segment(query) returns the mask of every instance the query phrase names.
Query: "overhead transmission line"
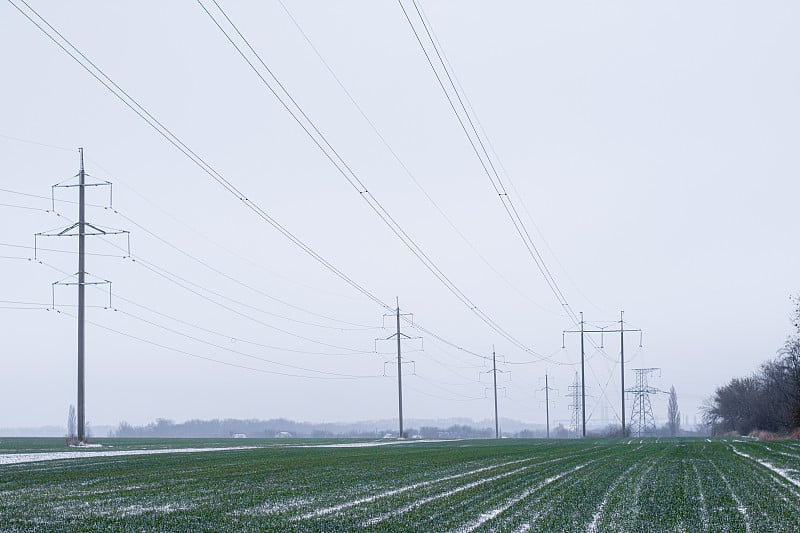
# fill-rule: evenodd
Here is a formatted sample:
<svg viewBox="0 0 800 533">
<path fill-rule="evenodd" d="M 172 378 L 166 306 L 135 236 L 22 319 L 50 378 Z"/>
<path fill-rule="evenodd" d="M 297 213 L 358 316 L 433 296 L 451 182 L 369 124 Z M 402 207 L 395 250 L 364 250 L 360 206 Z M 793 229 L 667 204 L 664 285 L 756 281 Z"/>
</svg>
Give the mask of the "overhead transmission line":
<svg viewBox="0 0 800 533">
<path fill-rule="evenodd" d="M 157 205 L 157 204 L 127 183 L 118 176 L 114 176 L 114 180 L 120 183 L 163 214 L 218 248 L 237 258 L 284 280 L 311 290 L 333 294 L 339 297 L 349 298 L 352 296 L 339 293 L 334 293 L 328 290 L 319 288 L 282 275 L 249 258 L 242 256 L 224 245 L 210 238 L 198 230 Z M 72 152 L 73 148 L 67 148 L 33 140 L 0 134 L 0 138 L 57 150 L 64 150 Z M 14 194 L 65 203 L 77 204 L 79 202 L 8 190 L 0 188 L 0 192 L 8 192 Z M 86 156 L 87 160 L 91 162 L 97 167 L 102 169 L 102 165 L 91 157 Z M 107 208 L 107 206 L 92 204 L 85 201 L 85 206 Z M 111 174 L 108 170 L 103 169 L 106 173 Z M 143 231 L 149 231 L 142 227 Z M 287 302 L 286 305 L 293 306 Z M 335 321 L 342 321 L 333 319 Z"/>
<path fill-rule="evenodd" d="M 104 330 L 154 346 L 159 348 L 190 357 L 246 370 L 269 374 L 308 379 L 329 380 L 376 378 L 381 376 L 365 376 L 347 375 L 343 374 L 334 376 L 325 376 L 305 375 L 269 370 L 239 364 L 198 354 L 170 346 L 139 336 L 121 331 L 111 327 L 91 321 L 87 320 L 87 323 Z M 68 312 L 56 309 L 55 312 L 74 318 L 76 317 Z"/>
<path fill-rule="evenodd" d="M 490 316 L 481 309 L 444 273 L 421 247 L 405 230 L 368 189 L 364 183 L 327 139 L 283 84 L 266 64 L 258 53 L 216 0 L 212 2 L 230 28 L 249 51 L 252 57 L 237 43 L 231 32 L 225 29 L 225 24 L 206 7 L 202 0 L 197 0 L 198 4 L 267 88 L 350 185 L 395 235 L 432 274 L 443 285 L 474 314 L 493 330 L 521 350 L 543 360 L 543 355 L 528 347 L 503 328 Z"/>
<path fill-rule="evenodd" d="M 513 284 L 488 260 L 455 224 L 428 192 L 392 147 L 352 94 L 347 88 L 301 26 L 282 0 L 277 0 L 284 11 L 325 68 L 376 136 L 385 147 L 403 171 L 411 180 L 427 200 L 451 228 L 485 265 L 497 275 L 499 279 L 528 302 L 546 312 L 550 311 Z"/>
<path fill-rule="evenodd" d="M 308 355 L 335 356 L 360 356 L 375 353 L 371 351 L 354 351 L 349 349 L 345 352 L 332 353 L 330 352 L 315 352 L 306 350 L 302 350 L 267 344 L 251 340 L 246 339 L 193 323 L 137 302 L 129 298 L 122 296 L 118 293 L 114 294 L 115 299 L 120 300 L 151 313 L 191 328 L 227 339 L 233 342 L 245 344 L 278 351 L 290 352 Z"/>
<path fill-rule="evenodd" d="M 41 32 L 81 66 L 85 70 L 168 142 L 189 159 L 205 173 L 241 202 L 249 209 L 310 256 L 363 295 L 385 309 L 390 311 L 392 308 L 344 273 L 283 226 L 203 159 L 116 83 L 24 0 L 7 0 L 11 4 Z M 24 5 L 27 10 L 22 8 L 20 4 Z"/>
<path fill-rule="evenodd" d="M 459 123 L 491 184 L 530 256 L 540 272 L 549 288 L 572 322 L 577 324 L 579 320 L 558 284 L 533 240 L 512 199 L 509 195 L 481 136 L 469 111 L 460 92 L 457 88 L 452 76 L 433 35 L 433 31 L 422 14 L 416 0 L 411 0 L 424 33 L 419 31 L 402 0 L 397 0 L 410 27 Z M 432 48 L 433 54 L 428 50 Z"/>
<path fill-rule="evenodd" d="M 123 309 L 112 307 L 111 310 L 119 313 L 149 325 L 179 336 L 225 351 L 244 357 L 261 361 L 295 370 L 299 370 L 327 375 L 338 376 L 342 377 L 344 374 L 313 369 L 296 365 L 281 362 L 255 355 L 236 349 L 209 341 L 196 336 L 185 333 L 165 325 L 139 316 Z M 350 374 L 345 377 L 355 377 Z M 373 377 L 371 376 L 357 376 L 360 377 Z"/>
<path fill-rule="evenodd" d="M 296 305 L 267 293 L 228 274 L 205 261 L 186 251 L 113 207 L 105 205 L 91 204 L 84 205 L 100 208 L 112 212 L 172 249 L 213 272 L 255 293 L 286 306 L 320 318 L 349 325 L 357 329 L 382 329 L 378 326 L 369 326 L 335 318 Z M 0 192 L 4 192 L 12 194 L 58 202 L 77 204 L 77 202 L 53 198 L 41 195 L 27 193 L 8 189 L 0 188 Z M 342 330 L 347 328 L 310 323 L 275 314 L 277 316 L 288 320 L 326 328 Z M 55 214 L 69 220 L 54 209 L 31 208 L 37 210 Z M 73 251 L 37 248 L 41 250 L 69 253 L 78 253 Z M 86 255 L 107 255 L 105 254 L 90 254 Z M 0 204 L 1 207 L 9 204 Z"/>
<path fill-rule="evenodd" d="M 311 372 L 348 378 L 370 378 L 376 376 L 360 376 L 335 373 L 288 364 L 257 356 L 227 347 L 190 335 L 116 307 L 104 305 L 103 309 L 115 311 L 139 321 L 180 336 L 226 351 L 239 355 L 284 367 Z M 141 308 L 191 327 L 231 339 L 242 340 L 244 343 L 283 351 L 294 352 L 309 355 L 350 355 L 348 354 L 331 354 L 319 352 L 310 352 L 268 345 L 240 339 L 200 326 L 194 325 L 188 322 L 168 315 L 137 303 L 132 300 L 116 294 L 115 298 L 120 299 Z M 98 324 L 91 323 L 97 326 L 113 332 L 170 350 L 190 355 L 194 355 L 187 352 L 162 345 L 153 341 L 129 334 Z M 35 262 L 66 275 L 67 272 L 36 258 Z M 11 303 L 25 305 L 43 305 L 38 303 L 9 301 Z M 44 309 L 50 309 L 71 316 L 73 316 L 49 305 Z M 199 357 L 217 362 L 222 362 L 211 358 Z"/>
<path fill-rule="evenodd" d="M 185 277 L 170 271 L 133 254 L 129 254 L 125 258 L 130 260 L 175 285 L 225 310 L 263 326 L 290 336 L 320 345 L 341 350 L 345 350 L 357 353 L 371 353 L 371 351 L 354 349 L 337 345 L 302 335 L 264 321 L 214 298 L 205 293 L 211 294 L 216 297 L 252 310 L 285 318 L 281 316 L 229 297 L 204 285 L 193 282 Z M 123 249 L 119 246 L 101 237 L 104 242 L 115 248 Z M 69 276 L 69 274 L 43 262 L 39 262 Z"/>
<path fill-rule="evenodd" d="M 555 262 L 561 269 L 567 280 L 581 297 L 598 310 L 603 311 L 588 298 L 570 276 L 567 270 L 557 256 L 543 233 L 536 223 L 532 215 L 505 166 L 480 120 L 453 67 L 430 22 L 424 9 L 420 4 L 420 12 L 423 18 L 431 29 L 431 34 L 437 45 L 445 62 L 451 73 L 457 87 L 460 91 L 477 127 L 483 136 L 484 141 L 495 158 L 495 162 L 518 199 L 524 213 Z"/>
<path fill-rule="evenodd" d="M 135 221 L 114 208 L 113 212 L 157 240 L 195 262 L 218 275 L 234 283 L 259 295 L 291 308 L 317 317 L 347 325 L 352 328 L 314 323 L 300 320 L 270 312 L 262 311 L 287 320 L 317 327 L 337 330 L 356 329 L 360 330 L 373 329 L 383 329 L 379 326 L 369 326 L 334 318 L 296 305 L 276 297 L 229 274 L 188 252 Z"/>
<path fill-rule="evenodd" d="M 290 307 L 318 317 L 356 327 L 347 329 L 382 329 L 378 326 L 374 327 L 336 319 L 295 305 L 273 296 L 234 277 L 214 267 L 163 238 L 117 210 L 108 206 L 95 206 L 111 211 L 127 221 L 133 224 L 154 238 L 215 273 L 227 279 L 264 297 Z M 219 297 L 257 311 L 292 322 L 322 328 L 344 331 L 343 327 L 315 323 L 297 319 L 262 309 L 242 302 L 192 282 L 179 275 L 170 272 L 129 253 L 122 256 L 95 253 L 88 255 L 128 258 L 164 272 L 196 287 L 201 288 Z M 31 247 L 0 243 L 0 246 L 6 246 L 38 250 L 72 253 L 78 252 L 35 247 Z M 36 208 L 31 209 L 53 213 L 62 218 L 69 219 L 56 211 Z M 6 192 L 42 198 L 46 197 L 3 189 Z M 118 245 L 108 242 L 111 246 L 121 249 Z"/>
<path fill-rule="evenodd" d="M 416 0 L 411 0 L 424 32 L 424 37 L 412 20 L 402 0 L 397 0 L 412 31 L 447 100 L 493 188 L 530 256 L 551 291 L 573 324 L 579 324 L 579 319 L 549 268 L 526 226 L 504 184 L 497 167 L 504 168 L 495 150 L 493 159 L 486 146 L 491 146 L 488 136 L 485 131 L 481 134 L 476 126 L 479 122 L 476 114 L 462 88 L 457 87 L 455 73 L 446 58 L 432 27 L 427 20 Z M 590 337 L 589 342 L 608 360 L 615 361 Z M 430 53 L 428 47 L 432 49 L 435 55 Z M 605 396 L 605 386 L 601 392 Z M 427 48 L 423 40 L 429 44 Z"/>
<path fill-rule="evenodd" d="M 364 296 L 387 311 L 394 309 L 331 263 L 272 217 L 262 208 L 237 188 L 219 172 L 202 158 L 117 84 L 24 0 L 8 0 L 8 2 L 36 27 L 42 33 L 77 63 L 171 145 L 179 151 L 206 174 L 282 235 L 331 272 Z M 416 327 L 422 331 L 461 351 L 486 359 L 487 357 L 464 348 L 435 334 L 431 330 L 423 329 L 417 322 Z M 538 357 L 541 355 L 525 347 L 524 351 Z M 481 316 L 477 307 L 471 307 L 472 312 Z M 481 320 L 491 325 L 487 318 Z"/>
</svg>

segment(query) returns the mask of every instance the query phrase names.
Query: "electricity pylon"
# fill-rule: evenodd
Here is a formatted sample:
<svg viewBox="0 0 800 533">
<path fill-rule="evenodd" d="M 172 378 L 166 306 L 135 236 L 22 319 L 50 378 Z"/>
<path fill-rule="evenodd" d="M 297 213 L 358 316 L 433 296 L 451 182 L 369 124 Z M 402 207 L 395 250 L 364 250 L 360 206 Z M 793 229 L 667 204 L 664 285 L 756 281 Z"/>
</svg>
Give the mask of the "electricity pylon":
<svg viewBox="0 0 800 533">
<path fill-rule="evenodd" d="M 572 414 L 570 426 L 571 431 L 578 435 L 581 421 L 582 405 L 581 401 L 582 397 L 582 388 L 577 371 L 575 374 L 575 379 L 573 385 L 568 386 L 569 392 L 568 397 L 571 397 L 571 402 L 569 408 L 572 410 Z M 584 426 L 584 432 L 585 430 L 585 424 Z"/>
<path fill-rule="evenodd" d="M 583 414 L 582 423 L 582 436 L 586 437 L 585 400 L 585 347 L 584 338 L 587 333 L 601 333 L 601 349 L 602 347 L 602 336 L 606 333 L 620 333 L 621 393 L 621 413 L 622 433 L 625 434 L 625 381 L 624 337 L 625 333 L 636 332 L 640 333 L 640 348 L 642 345 L 642 329 L 625 329 L 623 315 L 624 311 L 620 311 L 619 329 L 610 329 L 604 328 L 593 330 L 585 329 L 585 323 L 582 311 L 580 314 L 580 330 L 564 330 L 562 333 L 562 348 L 565 347 L 564 337 L 566 333 L 580 333 L 581 337 L 581 409 Z"/>
<path fill-rule="evenodd" d="M 53 283 L 53 307 L 55 307 L 55 286 L 60 285 L 68 286 L 73 285 L 77 286 L 78 292 L 77 319 L 77 435 L 78 443 L 84 443 L 86 439 L 85 430 L 85 286 L 90 285 L 99 285 L 104 284 L 109 286 L 109 299 L 111 293 L 110 288 L 111 282 L 107 280 L 97 281 L 86 281 L 85 256 L 85 237 L 124 234 L 128 234 L 128 257 L 130 253 L 130 245 L 129 232 L 124 230 L 110 230 L 85 221 L 85 187 L 100 186 L 108 186 L 111 191 L 111 182 L 103 181 L 92 183 L 86 183 L 87 175 L 84 168 L 83 148 L 79 148 L 80 164 L 77 184 L 68 184 L 60 183 L 52 186 L 51 193 L 53 204 L 55 204 L 55 189 L 77 187 L 79 194 L 79 214 L 78 221 L 58 232 L 43 232 L 35 234 L 35 244 L 38 237 L 78 237 L 78 272 L 69 278 L 77 277 L 77 282 L 61 280 Z M 111 204 L 112 195 L 110 191 L 109 196 L 109 208 Z"/>
<path fill-rule="evenodd" d="M 496 366 L 496 355 L 495 350 L 493 345 L 492 360 L 493 366 L 492 370 L 487 371 L 487 373 L 491 372 L 493 377 L 494 408 L 496 439 L 499 439 L 500 435 L 499 428 L 498 405 L 497 388 L 497 372 L 503 372 L 502 370 L 498 370 Z"/>
<path fill-rule="evenodd" d="M 549 405 L 550 405 L 549 398 L 549 390 L 557 390 L 549 386 L 548 374 L 546 372 L 545 377 L 545 386 L 539 391 L 544 390 L 545 392 L 546 420 L 546 436 L 548 440 L 550 437 L 550 428 Z"/>
<path fill-rule="evenodd" d="M 655 421 L 650 400 L 650 395 L 661 391 L 648 385 L 648 376 L 653 373 L 659 370 L 658 368 L 639 368 L 635 369 L 636 375 L 636 386 L 625 391 L 634 395 L 631 417 L 631 434 L 635 433 L 638 437 L 654 432 L 656 428 Z"/>
<path fill-rule="evenodd" d="M 410 313 L 400 314 L 399 299 L 397 297 L 397 307 L 394 313 L 385 315 L 384 317 L 393 316 L 396 320 L 396 333 L 384 338 L 375 339 L 376 345 L 376 353 L 377 351 L 377 342 L 396 339 L 397 361 L 398 395 L 399 438 L 403 438 L 403 408 L 402 385 L 402 364 L 409 361 L 403 361 L 401 349 L 402 340 L 417 339 L 421 337 L 412 337 L 401 332 L 400 324 L 401 316 L 414 316 Z"/>
</svg>

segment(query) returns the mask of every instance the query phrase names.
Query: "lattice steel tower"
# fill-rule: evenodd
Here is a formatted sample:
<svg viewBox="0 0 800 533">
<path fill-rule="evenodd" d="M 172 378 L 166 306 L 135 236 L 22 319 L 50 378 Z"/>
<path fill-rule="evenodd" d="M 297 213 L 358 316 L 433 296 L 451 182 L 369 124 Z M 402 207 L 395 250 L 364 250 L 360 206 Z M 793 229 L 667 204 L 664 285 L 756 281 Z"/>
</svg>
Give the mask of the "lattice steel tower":
<svg viewBox="0 0 800 533">
<path fill-rule="evenodd" d="M 577 435 L 579 435 L 581 429 L 582 413 L 581 407 L 582 403 L 582 386 L 577 372 L 576 371 L 574 384 L 568 387 L 570 392 L 567 396 L 571 398 L 571 403 L 569 407 L 572 411 L 570 430 Z"/>
<path fill-rule="evenodd" d="M 649 395 L 658 393 L 659 390 L 648 385 L 648 376 L 661 369 L 655 368 L 640 368 L 635 369 L 636 375 L 636 386 L 625 391 L 634 395 L 630 420 L 630 426 L 631 434 L 640 437 L 644 435 L 651 434 L 655 431 L 656 426 Z"/>
</svg>

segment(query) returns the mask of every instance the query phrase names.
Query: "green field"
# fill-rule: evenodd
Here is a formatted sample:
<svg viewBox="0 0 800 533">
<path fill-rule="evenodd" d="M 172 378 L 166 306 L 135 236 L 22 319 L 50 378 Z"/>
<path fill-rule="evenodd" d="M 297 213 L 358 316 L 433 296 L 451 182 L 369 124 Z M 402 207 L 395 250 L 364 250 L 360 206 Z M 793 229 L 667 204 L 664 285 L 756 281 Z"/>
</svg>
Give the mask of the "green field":
<svg viewBox="0 0 800 533">
<path fill-rule="evenodd" d="M 50 439 L 0 439 L 0 531 L 114 530 L 149 531 L 593 531 L 800 531 L 800 445 L 795 442 L 759 442 L 743 439 L 629 439 L 573 441 L 514 440 L 400 443 L 386 446 L 314 447 L 320 441 L 234 440 L 99 440 L 103 447 L 83 450 L 81 457 L 9 464 L 16 454 L 68 452 L 61 441 Z M 168 449 L 245 446 L 257 448 L 216 451 L 162 453 Z M 129 450 L 163 450 L 153 455 L 125 455 Z M 111 451 L 118 454 L 99 458 L 95 453 Z"/>
</svg>

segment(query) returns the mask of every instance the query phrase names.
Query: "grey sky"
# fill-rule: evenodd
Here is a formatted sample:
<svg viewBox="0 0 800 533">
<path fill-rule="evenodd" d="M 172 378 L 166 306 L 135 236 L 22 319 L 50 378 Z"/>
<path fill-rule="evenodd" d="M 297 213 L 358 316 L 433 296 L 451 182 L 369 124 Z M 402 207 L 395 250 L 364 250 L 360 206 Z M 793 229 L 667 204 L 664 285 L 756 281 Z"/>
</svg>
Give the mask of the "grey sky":
<svg viewBox="0 0 800 533">
<path fill-rule="evenodd" d="M 633 334 L 626 339 L 627 368 L 661 367 L 660 388 L 676 387 L 682 411 L 691 421 L 701 400 L 729 378 L 749 373 L 778 349 L 790 330 L 788 296 L 799 291 L 800 250 L 796 244 L 800 125 L 797 6 L 794 2 L 553 3 L 428 1 L 422 4 L 511 181 L 513 199 L 534 217 L 522 215 L 573 309 L 595 324 L 618 320 L 620 308 L 633 326 L 645 329 L 643 350 Z M 543 424 L 543 376 L 548 370 L 555 385 L 553 419 L 569 422 L 567 390 L 577 369 L 579 339 L 573 335 L 561 351 L 561 330 L 572 327 L 525 250 L 440 90 L 397 2 L 285 2 L 297 21 L 415 178 L 505 282 L 448 225 L 369 128 L 277 2 L 221 4 L 372 193 L 444 271 L 480 308 L 523 342 L 553 361 L 503 366 L 501 415 Z M 533 361 L 474 317 L 397 240 L 277 103 L 195 2 L 39 2 L 30 4 L 148 110 L 289 230 L 369 291 L 411 313 L 423 326 L 468 349 L 490 355 L 493 343 L 508 362 Z M 197 258 L 264 293 L 338 320 L 380 327 L 382 311 L 278 234 L 156 134 L 7 3 L 0 6 L 0 30 L 5 82 L 0 86 L 3 189 L 49 197 L 51 185 L 77 173 L 77 146 L 86 147 L 88 173 L 114 182 L 114 206 L 120 213 Z M 396 415 L 396 382 L 386 354 L 317 355 L 259 347 L 244 340 L 306 352 L 344 353 L 339 349 L 288 336 L 204 300 L 129 259 L 90 256 L 86 270 L 113 282 L 114 310 L 90 309 L 87 356 L 87 419 L 96 424 L 202 417 L 287 417 L 314 421 L 383 418 Z M 0 309 L 5 327 L 0 399 L 6 405 L 0 427 L 61 423 L 74 400 L 75 340 L 74 307 L 60 311 Z M 318 342 L 369 352 L 390 330 L 341 331 L 342 325 L 278 303 L 210 271 L 109 210 L 90 209 L 88 218 L 106 226 L 130 229 L 133 255 L 249 306 L 325 327 L 292 322 L 228 301 L 227 307 Z M 408 417 L 492 416 L 492 403 L 483 393 L 490 380 L 482 361 L 425 337 L 424 350 L 409 353 L 418 374 L 406 378 L 405 413 Z M 594 424 L 619 415 L 619 342 L 605 338 L 606 355 L 588 349 L 587 410 Z M 52 283 L 65 275 L 31 261 L 3 259 L 2 301 L 50 302 Z M 31 246 L 34 233 L 67 225 L 78 216 L 75 205 L 58 202 L 56 214 L 1 206 L 0 243 Z M 310 374 L 257 361 L 159 329 L 132 315 L 240 352 L 315 370 L 378 378 L 321 380 L 258 373 L 193 358 L 105 330 L 100 325 L 197 355 L 266 370 Z M 77 260 L 72 254 L 39 252 L 46 264 L 73 274 Z M 49 209 L 49 201 L 0 191 L 0 203 Z M 168 319 L 134 304 L 225 334 L 220 337 Z M 112 244 L 93 239 L 89 251 L 114 255 Z M 73 304 L 74 291 L 57 289 L 57 304 Z M 26 257 L 33 251 L 3 246 L 0 255 Z M 43 247 L 74 249 L 76 242 L 50 239 Z M 653 401 L 658 419 L 665 419 L 666 397 Z M 104 294 L 91 290 L 90 303 L 103 305 Z M 66 148 L 49 148 L 10 137 Z"/>
</svg>

